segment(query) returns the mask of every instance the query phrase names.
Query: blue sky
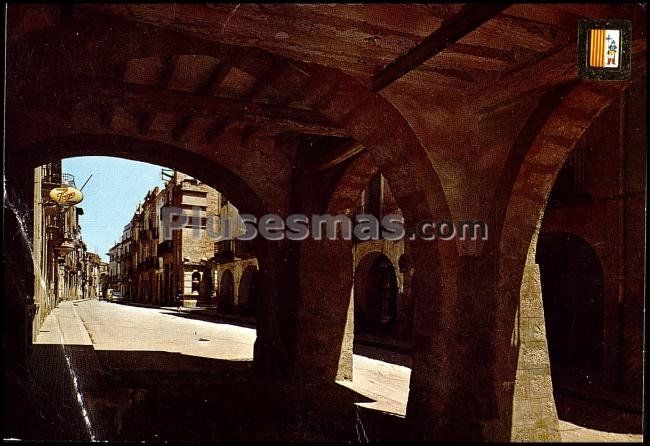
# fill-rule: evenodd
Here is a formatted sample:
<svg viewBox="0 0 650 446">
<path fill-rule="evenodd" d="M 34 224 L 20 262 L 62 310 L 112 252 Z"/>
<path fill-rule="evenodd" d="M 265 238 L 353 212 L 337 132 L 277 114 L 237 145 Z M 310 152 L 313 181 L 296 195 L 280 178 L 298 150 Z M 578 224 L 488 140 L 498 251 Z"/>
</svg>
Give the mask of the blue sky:
<svg viewBox="0 0 650 446">
<path fill-rule="evenodd" d="M 77 188 L 81 187 L 92 173 L 92 177 L 83 190 L 84 200 L 78 205 L 84 209 L 84 215 L 80 216 L 80 224 L 82 228 L 82 236 L 89 251 L 98 253 L 104 261 L 108 261 L 107 251 L 121 236 L 124 225 L 130 221 L 138 203 L 142 201 L 148 191 L 163 184 L 160 166 L 118 158 L 91 156 L 64 159 L 62 163 L 63 172 L 74 175 Z"/>
</svg>

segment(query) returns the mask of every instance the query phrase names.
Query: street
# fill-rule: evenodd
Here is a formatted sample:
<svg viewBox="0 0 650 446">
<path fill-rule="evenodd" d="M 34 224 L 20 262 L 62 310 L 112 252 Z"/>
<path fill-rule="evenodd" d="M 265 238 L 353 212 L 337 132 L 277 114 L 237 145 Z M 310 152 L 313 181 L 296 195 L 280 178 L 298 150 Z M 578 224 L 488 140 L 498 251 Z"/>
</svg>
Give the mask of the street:
<svg viewBox="0 0 650 446">
<path fill-rule="evenodd" d="M 93 300 L 62 302 L 45 320 L 34 348 L 33 362 L 51 367 L 34 367 L 34 384 L 54 407 L 64 407 L 63 412 L 42 403 L 41 415 L 48 429 L 30 432 L 37 438 L 48 438 L 59 433 L 60 439 L 158 440 L 257 439 L 280 438 L 271 436 L 273 432 L 291 440 L 304 439 L 356 438 L 371 437 L 374 427 L 393 423 L 391 431 L 404 422 L 410 373 L 408 357 L 367 347 L 359 348 L 365 355 L 354 355 L 354 382 L 340 383 L 324 391 L 343 422 L 310 412 L 306 415 L 300 407 L 311 407 L 309 401 L 323 397 L 320 391 L 307 395 L 300 389 L 276 389 L 277 393 L 261 388 L 251 377 L 255 329 L 231 324 L 192 319 L 188 314 L 168 309 L 138 307 Z M 638 441 L 642 436 L 592 431 L 561 420 L 562 439 L 576 441 Z M 57 417 L 63 418 L 63 413 L 77 414 L 78 424 L 73 428 L 68 414 L 65 428 L 57 425 Z M 350 425 L 342 406 L 354 412 L 357 421 Z M 335 429 L 322 434 L 326 422 L 335 423 Z M 57 404 L 57 398 L 65 399 L 65 404 Z M 395 364 L 368 357 L 388 359 Z"/>
</svg>

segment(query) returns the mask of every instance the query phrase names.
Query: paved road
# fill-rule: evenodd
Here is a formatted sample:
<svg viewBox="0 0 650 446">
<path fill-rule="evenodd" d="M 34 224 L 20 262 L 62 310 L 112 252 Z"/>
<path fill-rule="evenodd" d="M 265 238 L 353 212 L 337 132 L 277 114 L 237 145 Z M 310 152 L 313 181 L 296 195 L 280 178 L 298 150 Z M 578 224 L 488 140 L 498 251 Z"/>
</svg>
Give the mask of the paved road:
<svg viewBox="0 0 650 446">
<path fill-rule="evenodd" d="M 128 429 L 132 432 L 138 429 L 124 427 L 128 406 L 148 398 L 154 400 L 152 389 L 144 390 L 154 380 L 158 386 L 179 385 L 181 389 L 189 389 L 201 374 L 210 373 L 209 382 L 220 379 L 227 387 L 231 376 L 246 376 L 252 363 L 255 329 L 230 324 L 192 319 L 186 314 L 167 309 L 145 308 L 91 300 L 74 302 L 64 302 L 46 318 L 36 343 L 42 346 L 63 346 L 67 361 L 67 367 L 75 377 L 73 389 L 79 396 L 80 412 L 86 411 L 84 422 L 91 435 L 103 439 L 102 430 L 116 429 L 117 434 Z M 354 382 L 338 384 L 353 391 L 353 401 L 365 400 L 357 405 L 401 416 L 405 415 L 410 375 L 407 357 L 399 357 L 398 365 L 354 354 Z M 564 441 L 640 441 L 641 435 L 616 434 L 591 430 L 563 421 L 560 425 Z M 101 427 L 104 419 L 94 412 L 106 413 L 108 405 L 117 426 Z M 107 382 L 115 382 L 129 390 L 107 396 Z M 378 350 L 366 349 L 365 353 L 376 358 L 388 355 Z M 89 397 L 84 401 L 82 395 L 98 395 L 102 397 Z M 95 370 L 102 370 L 104 375 L 98 376 Z M 160 402 L 151 402 L 153 408 Z M 108 401 L 113 398 L 121 402 Z"/>
<path fill-rule="evenodd" d="M 230 360 L 253 360 L 253 344 L 256 338 L 255 329 L 226 324 L 189 319 L 186 314 L 171 310 L 138 307 L 93 300 L 74 302 L 63 302 L 46 322 L 52 319 L 63 323 L 70 322 L 63 327 L 66 334 L 78 332 L 78 320 L 80 320 L 95 350 L 144 351 L 163 351 L 208 358 Z M 58 343 L 57 335 L 52 332 L 40 335 L 37 342 Z"/>
</svg>

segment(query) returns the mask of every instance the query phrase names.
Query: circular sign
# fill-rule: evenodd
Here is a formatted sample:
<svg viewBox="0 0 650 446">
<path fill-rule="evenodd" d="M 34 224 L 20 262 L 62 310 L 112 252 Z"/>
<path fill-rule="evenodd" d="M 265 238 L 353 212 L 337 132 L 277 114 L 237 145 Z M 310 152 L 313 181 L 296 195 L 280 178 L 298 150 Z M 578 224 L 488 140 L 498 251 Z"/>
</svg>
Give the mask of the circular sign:
<svg viewBox="0 0 650 446">
<path fill-rule="evenodd" d="M 83 200 L 83 196 L 82 192 L 72 187 L 60 187 L 50 190 L 50 198 L 60 205 L 75 205 L 79 203 Z"/>
</svg>

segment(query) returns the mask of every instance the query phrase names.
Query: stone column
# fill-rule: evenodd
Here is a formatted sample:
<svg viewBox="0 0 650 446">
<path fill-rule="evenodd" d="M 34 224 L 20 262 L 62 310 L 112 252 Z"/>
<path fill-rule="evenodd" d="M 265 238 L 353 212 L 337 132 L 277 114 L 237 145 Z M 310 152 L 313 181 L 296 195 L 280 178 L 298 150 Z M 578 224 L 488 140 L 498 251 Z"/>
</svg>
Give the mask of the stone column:
<svg viewBox="0 0 650 446">
<path fill-rule="evenodd" d="M 512 406 L 512 418 L 511 441 L 560 441 L 559 424 L 553 393 L 547 340 L 546 335 L 539 266 L 535 262 L 537 235 L 535 235 L 530 245 L 521 287 L 518 320 L 512 340 L 519 344 L 519 351 Z"/>
<path fill-rule="evenodd" d="M 290 378 L 293 367 L 292 360 L 295 351 L 296 335 L 296 301 L 298 290 L 296 273 L 297 265 L 295 246 L 286 240 L 274 242 L 261 242 L 257 244 L 256 253 L 259 264 L 259 282 L 260 288 L 258 297 L 257 320 L 257 336 L 254 347 L 254 369 L 257 376 L 275 381 Z"/>
<path fill-rule="evenodd" d="M 300 251 L 299 280 L 300 298 L 298 304 L 298 314 L 297 343 L 295 363 L 297 375 L 304 381 L 313 382 L 333 382 L 337 380 L 352 380 L 352 353 L 354 330 L 354 307 L 352 295 L 353 281 L 352 242 L 345 240 L 314 240 L 310 238 L 301 243 Z"/>
</svg>

